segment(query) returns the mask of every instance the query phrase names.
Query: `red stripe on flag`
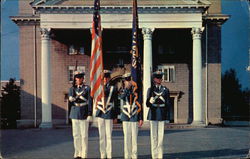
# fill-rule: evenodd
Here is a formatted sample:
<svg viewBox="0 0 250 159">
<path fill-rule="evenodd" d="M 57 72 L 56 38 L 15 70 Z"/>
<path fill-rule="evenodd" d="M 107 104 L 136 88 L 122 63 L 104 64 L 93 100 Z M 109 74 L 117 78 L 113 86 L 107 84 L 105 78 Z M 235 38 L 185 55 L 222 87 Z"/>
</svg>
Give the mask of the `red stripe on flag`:
<svg viewBox="0 0 250 159">
<path fill-rule="evenodd" d="M 96 41 L 92 52 L 93 55 L 91 55 L 91 59 L 90 66 L 92 66 L 92 64 L 96 56 L 97 51 L 100 47 L 98 46 L 100 46 L 99 41 Z M 101 51 L 101 50 L 100 49 L 100 51 Z"/>
<path fill-rule="evenodd" d="M 99 11 L 100 7 L 100 0 L 94 0 L 94 11 L 93 15 L 92 32 L 92 46 L 90 62 L 90 73 L 91 91 L 91 95 L 94 101 L 95 102 L 96 102 L 101 99 L 104 95 L 104 89 L 102 81 L 103 63 L 102 49 L 101 24 L 101 20 Z"/>
<path fill-rule="evenodd" d="M 91 95 L 93 98 L 96 91 L 97 91 L 101 84 L 101 76 L 99 76 L 95 82 L 92 89 L 91 90 Z"/>
<path fill-rule="evenodd" d="M 101 56 L 99 56 L 94 66 L 94 68 L 92 68 L 91 77 L 90 79 L 93 80 L 96 73 L 101 64 L 102 60 L 101 61 Z"/>
</svg>

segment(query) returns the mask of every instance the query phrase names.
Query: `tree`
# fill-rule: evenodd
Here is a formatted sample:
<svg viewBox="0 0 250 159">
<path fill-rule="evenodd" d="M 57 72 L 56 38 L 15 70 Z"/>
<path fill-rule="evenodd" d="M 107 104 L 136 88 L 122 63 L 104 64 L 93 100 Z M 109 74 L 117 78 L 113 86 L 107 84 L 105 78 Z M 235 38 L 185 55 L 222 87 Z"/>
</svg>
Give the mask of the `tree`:
<svg viewBox="0 0 250 159">
<path fill-rule="evenodd" d="M 249 120 L 249 90 L 247 89 L 246 88 L 243 92 L 241 86 L 237 77 L 236 72 L 234 69 L 229 69 L 231 70 L 226 71 L 222 77 L 222 118 L 225 120 Z"/>
<path fill-rule="evenodd" d="M 20 87 L 15 84 L 15 79 L 11 78 L 10 78 L 8 83 L 4 86 L 3 87 L 1 103 L 1 127 L 4 128 L 15 128 L 16 126 L 16 120 L 19 119 L 20 119 Z"/>
</svg>

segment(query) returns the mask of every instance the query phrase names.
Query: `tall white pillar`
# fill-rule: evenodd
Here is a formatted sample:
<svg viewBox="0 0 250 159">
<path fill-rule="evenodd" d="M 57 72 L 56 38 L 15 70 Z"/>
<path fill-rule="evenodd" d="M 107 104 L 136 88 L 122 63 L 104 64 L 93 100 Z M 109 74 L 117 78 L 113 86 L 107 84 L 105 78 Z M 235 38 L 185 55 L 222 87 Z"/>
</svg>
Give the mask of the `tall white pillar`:
<svg viewBox="0 0 250 159">
<path fill-rule="evenodd" d="M 142 30 L 144 41 L 143 61 L 143 113 L 143 120 L 146 121 L 147 119 L 148 109 L 146 106 L 147 91 L 148 89 L 151 85 L 151 80 L 152 66 L 152 34 L 154 30 L 154 28 L 142 28 Z"/>
<path fill-rule="evenodd" d="M 193 41 L 193 120 L 192 125 L 204 125 L 204 113 L 202 103 L 202 59 L 201 40 L 201 36 L 203 29 L 204 28 L 193 28 L 191 32 L 192 33 Z"/>
<path fill-rule="evenodd" d="M 50 72 L 50 38 L 49 33 L 50 35 L 50 29 L 45 28 L 41 28 L 41 92 L 42 112 L 42 121 L 40 125 L 40 128 L 52 128 L 52 116 L 51 97 L 50 84 L 51 79 Z"/>
</svg>

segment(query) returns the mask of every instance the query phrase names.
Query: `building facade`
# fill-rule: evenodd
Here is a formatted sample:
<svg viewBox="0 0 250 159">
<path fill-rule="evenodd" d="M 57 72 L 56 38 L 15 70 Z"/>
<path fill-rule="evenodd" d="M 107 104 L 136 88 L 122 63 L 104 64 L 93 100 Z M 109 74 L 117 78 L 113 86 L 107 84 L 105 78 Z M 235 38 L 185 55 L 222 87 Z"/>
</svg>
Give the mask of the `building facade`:
<svg viewBox="0 0 250 159">
<path fill-rule="evenodd" d="M 221 13 L 221 4 L 219 0 L 138 0 L 138 7 L 140 35 L 139 40 L 143 66 L 143 101 L 144 121 L 147 116 L 147 109 L 145 105 L 145 95 L 150 83 L 152 70 L 161 69 L 164 73 L 163 84 L 170 89 L 172 106 L 170 115 L 172 123 L 183 124 L 205 125 L 209 123 L 216 124 L 221 122 L 221 26 L 229 17 Z M 77 62 L 77 69 L 86 71 L 86 83 L 89 84 L 89 66 L 91 50 L 91 34 L 90 30 L 92 25 L 93 0 L 35 0 L 31 2 L 19 0 L 19 15 L 10 18 L 20 27 L 20 62 L 21 98 L 21 118 L 18 122 L 20 126 L 31 125 L 43 127 L 50 127 L 54 124 L 63 124 L 68 122 L 68 115 L 67 92 L 72 83 L 72 75 Z M 130 69 L 130 59 L 132 20 L 132 1 L 116 0 L 101 0 L 101 23 L 103 30 L 103 45 L 104 67 L 113 71 L 112 77 L 122 74 Z"/>
</svg>

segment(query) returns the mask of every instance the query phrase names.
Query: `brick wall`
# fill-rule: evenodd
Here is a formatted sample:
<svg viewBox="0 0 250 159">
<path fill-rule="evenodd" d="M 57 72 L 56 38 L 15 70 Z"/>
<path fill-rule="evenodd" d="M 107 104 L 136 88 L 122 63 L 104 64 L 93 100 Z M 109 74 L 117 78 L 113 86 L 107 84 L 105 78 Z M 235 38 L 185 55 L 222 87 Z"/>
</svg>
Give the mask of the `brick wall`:
<svg viewBox="0 0 250 159">
<path fill-rule="evenodd" d="M 32 15 L 33 14 L 33 10 L 29 3 L 32 1 L 28 0 L 19 0 L 19 15 Z"/>
<path fill-rule="evenodd" d="M 33 51 L 34 53 L 33 46 L 34 42 L 33 35 L 34 34 L 32 26 L 20 26 L 19 39 L 20 37 L 20 71 L 21 91 L 21 118 L 24 119 L 31 119 L 33 118 L 34 110 L 34 99 L 33 95 L 34 91 L 34 73 L 33 75 L 34 69 L 34 65 L 33 61 L 34 57 Z"/>
<path fill-rule="evenodd" d="M 211 14 L 216 14 L 221 13 L 221 0 L 209 0 L 211 4 L 211 5 L 208 10 L 208 13 Z"/>
<path fill-rule="evenodd" d="M 89 73 L 90 71 L 88 65 L 89 67 L 89 56 L 87 55 L 68 55 L 68 47 L 64 44 L 54 40 L 52 40 L 51 57 L 51 86 L 53 110 L 52 112 L 53 114 L 53 119 L 65 119 L 66 115 L 66 111 L 68 108 L 67 104 L 64 98 L 65 98 L 65 94 L 67 94 L 69 89 L 72 85 L 68 80 L 68 66 L 75 66 L 76 60 L 78 61 L 78 66 L 85 66 L 86 76 L 86 81 L 88 85 L 89 83 Z"/>
<path fill-rule="evenodd" d="M 178 115 L 177 113 L 178 119 L 178 123 L 188 123 L 190 119 L 189 118 L 190 108 L 192 101 L 189 100 L 190 96 L 192 96 L 192 91 L 189 87 L 192 82 L 192 79 L 190 82 L 190 75 L 192 78 L 192 74 L 190 74 L 190 72 L 189 68 L 187 64 L 169 64 L 175 66 L 176 77 L 176 81 L 173 83 L 169 83 L 163 82 L 163 86 L 164 85 L 171 91 L 181 91 L 182 95 L 178 102 Z M 192 109 L 191 110 L 192 112 Z"/>
<path fill-rule="evenodd" d="M 208 25 L 208 109 L 208 116 L 209 122 L 214 123 L 219 123 L 221 118 L 221 28 L 218 26 L 213 24 L 209 24 L 211 25 Z"/>
</svg>

